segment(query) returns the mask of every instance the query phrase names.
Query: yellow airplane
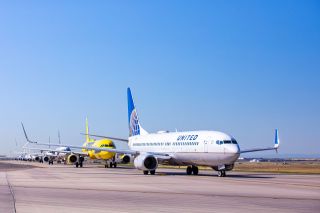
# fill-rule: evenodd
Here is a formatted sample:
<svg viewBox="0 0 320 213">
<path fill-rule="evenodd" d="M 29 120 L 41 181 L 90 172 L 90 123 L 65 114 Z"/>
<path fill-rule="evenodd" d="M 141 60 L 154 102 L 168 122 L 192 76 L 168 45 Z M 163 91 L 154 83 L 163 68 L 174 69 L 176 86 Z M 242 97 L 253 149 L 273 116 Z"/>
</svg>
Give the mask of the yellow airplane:
<svg viewBox="0 0 320 213">
<path fill-rule="evenodd" d="M 84 155 L 89 157 L 89 159 L 94 160 L 96 159 L 105 161 L 105 168 L 112 167 L 116 168 L 117 167 L 117 163 L 129 163 L 131 159 L 132 158 L 128 155 L 117 155 L 116 153 L 105 151 L 97 151 L 90 149 L 81 149 L 84 154 Z M 103 148 L 115 149 L 116 147 L 112 140 L 106 138 L 98 140 L 95 140 L 89 137 L 89 129 L 88 120 L 86 117 L 86 140 L 82 147 L 86 147 Z M 82 167 L 83 166 L 84 156 L 82 155 L 76 154 L 72 154 L 68 156 L 68 162 L 73 163 L 78 167 Z"/>
<path fill-rule="evenodd" d="M 87 158 L 94 160 L 101 160 L 105 162 L 105 168 L 112 167 L 116 168 L 118 163 L 129 163 L 132 159 L 132 157 L 126 154 L 117 154 L 113 152 L 95 150 L 91 149 L 82 149 L 81 152 L 77 152 L 69 150 L 70 151 L 48 150 L 45 151 L 53 151 L 57 153 L 63 152 L 68 154 L 67 158 L 67 162 L 73 164 L 77 167 L 83 167 L 83 163 L 86 156 Z M 89 137 L 89 131 L 88 120 L 86 117 L 86 140 L 83 145 L 83 147 L 102 148 L 115 149 L 116 147 L 112 140 L 106 138 L 98 140 L 95 140 Z M 26 136 L 28 142 L 33 143 L 39 145 L 49 145 L 49 144 L 30 141 Z M 50 144 L 52 146 L 63 146 L 70 147 L 70 145 L 56 144 Z"/>
</svg>

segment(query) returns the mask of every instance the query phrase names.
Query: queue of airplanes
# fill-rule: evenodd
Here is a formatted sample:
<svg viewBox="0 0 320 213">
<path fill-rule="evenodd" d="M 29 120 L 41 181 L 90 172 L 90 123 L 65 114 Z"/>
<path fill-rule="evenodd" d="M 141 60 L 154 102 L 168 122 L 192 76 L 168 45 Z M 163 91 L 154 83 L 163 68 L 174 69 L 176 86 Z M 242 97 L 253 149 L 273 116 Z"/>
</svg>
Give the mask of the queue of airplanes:
<svg viewBox="0 0 320 213">
<path fill-rule="evenodd" d="M 68 162 L 73 164 L 77 167 L 82 167 L 85 158 L 96 160 L 101 160 L 105 162 L 105 167 L 116 167 L 118 163 L 126 163 L 133 162 L 134 167 L 142 171 L 146 175 L 150 174 L 154 176 L 159 164 L 173 165 L 178 166 L 186 166 L 186 175 L 197 175 L 199 172 L 199 166 L 203 166 L 210 167 L 217 172 L 219 177 L 226 177 L 226 171 L 232 170 L 236 161 L 242 153 L 257 152 L 271 150 L 278 150 L 280 142 L 277 128 L 275 132 L 274 146 L 270 147 L 250 149 L 241 149 L 238 143 L 234 137 L 223 132 L 217 131 L 193 131 L 175 132 L 161 131 L 154 133 L 149 133 L 141 126 L 130 88 L 127 88 L 129 138 L 126 139 L 92 134 L 89 133 L 88 121 L 86 118 L 86 131 L 85 135 L 86 139 L 83 145 L 78 146 L 65 144 L 55 144 L 41 143 L 37 141 L 33 141 L 29 139 L 22 123 L 22 127 L 28 143 L 39 145 L 48 145 L 56 147 L 58 149 L 39 149 L 44 155 L 42 156 L 45 161 L 52 163 L 55 158 L 64 158 L 64 162 Z M 113 141 L 120 141 L 128 143 L 128 149 L 118 149 Z M 99 140 L 95 140 L 90 137 L 102 138 Z"/>
<path fill-rule="evenodd" d="M 130 162 L 130 157 L 132 156 L 126 155 L 119 155 L 114 153 L 103 151 L 95 151 L 91 149 L 87 149 L 86 147 L 98 147 L 102 148 L 105 147 L 112 148 L 116 148 L 112 140 L 103 138 L 104 139 L 96 140 L 92 139 L 89 135 L 89 130 L 88 121 L 86 118 L 86 140 L 83 145 L 80 151 L 72 151 L 70 146 L 61 144 L 60 139 L 60 134 L 58 134 L 59 140 L 59 144 L 52 144 L 50 143 L 46 144 L 42 144 L 42 145 L 48 145 L 49 147 L 48 149 L 44 148 L 28 148 L 30 149 L 39 150 L 42 154 L 33 159 L 40 162 L 47 162 L 52 165 L 55 160 L 57 163 L 61 163 L 61 162 L 74 164 L 77 167 L 83 167 L 83 163 L 85 158 L 93 160 L 99 160 L 104 162 L 106 167 L 112 167 L 116 168 L 118 163 L 123 163 L 125 164 Z M 22 127 L 27 143 L 41 145 L 39 142 L 30 140 L 28 136 L 24 127 L 23 123 L 21 123 Z M 50 150 L 50 146 L 59 146 L 55 149 L 51 149 Z"/>
</svg>

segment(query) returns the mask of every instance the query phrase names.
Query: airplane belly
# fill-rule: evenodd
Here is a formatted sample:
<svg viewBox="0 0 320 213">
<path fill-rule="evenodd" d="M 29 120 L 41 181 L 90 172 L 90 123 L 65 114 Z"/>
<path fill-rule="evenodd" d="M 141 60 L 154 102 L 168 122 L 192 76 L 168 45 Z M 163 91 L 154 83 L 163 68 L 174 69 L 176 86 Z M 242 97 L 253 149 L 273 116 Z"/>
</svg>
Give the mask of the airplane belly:
<svg viewBox="0 0 320 213">
<path fill-rule="evenodd" d="M 97 159 L 95 155 L 93 150 L 89 150 L 88 152 L 89 158 L 93 160 L 96 159 Z"/>
<path fill-rule="evenodd" d="M 234 153 L 174 153 L 173 157 L 175 162 L 176 161 L 179 165 L 179 163 L 187 165 L 209 166 L 216 166 L 224 164 L 226 165 L 233 164 L 238 158 L 240 154 Z"/>
<path fill-rule="evenodd" d="M 115 155 L 115 153 L 108 152 L 104 151 L 102 151 L 96 154 L 95 155 L 96 159 L 99 159 L 108 160 L 114 157 Z"/>
</svg>

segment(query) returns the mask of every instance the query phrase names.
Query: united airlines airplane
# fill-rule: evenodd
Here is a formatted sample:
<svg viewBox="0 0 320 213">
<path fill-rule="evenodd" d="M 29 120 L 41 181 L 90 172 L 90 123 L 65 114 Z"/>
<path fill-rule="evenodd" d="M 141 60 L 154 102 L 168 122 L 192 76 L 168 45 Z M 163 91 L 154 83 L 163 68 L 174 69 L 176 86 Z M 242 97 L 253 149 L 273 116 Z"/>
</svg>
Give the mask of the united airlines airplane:
<svg viewBox="0 0 320 213">
<path fill-rule="evenodd" d="M 225 133 L 216 131 L 198 131 L 172 132 L 162 131 L 155 133 L 149 133 L 145 130 L 141 126 L 132 96 L 130 88 L 127 89 L 128 107 L 129 137 L 128 140 L 129 150 L 111 149 L 90 147 L 85 149 L 91 149 L 97 151 L 105 151 L 123 154 L 129 154 L 134 156 L 134 165 L 137 169 L 142 170 L 145 175 L 149 174 L 154 175 L 159 164 L 179 165 L 183 165 L 187 166 L 186 173 L 196 175 L 198 174 L 198 166 L 209 166 L 218 172 L 218 176 L 222 177 L 226 176 L 226 171 L 232 170 L 235 162 L 239 157 L 241 153 L 255 152 L 269 150 L 277 150 L 279 146 L 278 129 L 275 130 L 275 140 L 274 147 L 250 149 L 241 151 L 239 145 L 234 137 Z M 116 140 L 117 138 L 95 135 L 91 136 L 110 138 Z M 82 148 L 84 147 L 69 146 L 72 148 Z M 123 141 L 125 139 L 118 139 Z"/>
</svg>

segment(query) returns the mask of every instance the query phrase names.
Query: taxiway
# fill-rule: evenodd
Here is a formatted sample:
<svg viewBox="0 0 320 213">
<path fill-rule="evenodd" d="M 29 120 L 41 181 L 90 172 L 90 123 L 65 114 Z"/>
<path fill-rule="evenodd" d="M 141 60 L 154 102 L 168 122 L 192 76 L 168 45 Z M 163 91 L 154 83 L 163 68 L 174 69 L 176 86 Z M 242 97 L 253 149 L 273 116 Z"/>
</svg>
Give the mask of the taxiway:
<svg viewBox="0 0 320 213">
<path fill-rule="evenodd" d="M 155 176 L 146 176 L 140 171 L 128 167 L 107 169 L 93 165 L 82 168 L 74 168 L 70 166 L 59 165 L 49 166 L 45 165 L 41 167 L 11 170 L 0 170 L 0 209 L 9 212 L 28 213 L 43 212 L 49 213 L 66 212 L 165 212 L 279 212 L 320 212 L 320 175 L 294 175 L 259 173 L 250 173 L 228 172 L 228 176 L 224 178 L 217 177 L 216 172 L 208 170 L 200 171 L 199 176 L 186 176 L 184 170 L 176 169 L 158 169 Z M 29 163 L 34 165 L 38 163 Z"/>
</svg>

